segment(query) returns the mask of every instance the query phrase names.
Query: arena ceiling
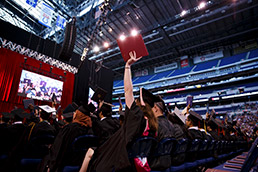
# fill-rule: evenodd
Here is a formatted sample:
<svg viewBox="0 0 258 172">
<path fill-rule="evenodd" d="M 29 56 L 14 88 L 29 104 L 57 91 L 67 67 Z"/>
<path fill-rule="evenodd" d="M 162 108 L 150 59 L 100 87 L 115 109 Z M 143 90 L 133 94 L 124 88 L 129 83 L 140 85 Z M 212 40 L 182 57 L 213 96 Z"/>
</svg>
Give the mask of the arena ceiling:
<svg viewBox="0 0 258 172">
<path fill-rule="evenodd" d="M 203 53 L 207 51 L 216 51 L 221 48 L 225 48 L 232 49 L 233 43 L 240 43 L 247 40 L 258 38 L 258 0 L 212 0 L 208 1 L 200 0 L 110 0 L 107 2 L 103 0 L 38 0 L 38 3 L 43 2 L 52 7 L 55 11 L 54 18 L 61 14 L 67 21 L 71 20 L 72 16 L 76 16 L 77 36 L 74 51 L 81 55 L 94 31 L 94 38 L 88 47 L 89 51 L 86 57 L 90 60 L 96 61 L 97 63 L 113 70 L 117 76 L 122 75 L 124 63 L 117 45 L 116 40 L 122 34 L 129 35 L 133 28 L 142 34 L 150 55 L 144 58 L 135 65 L 134 69 L 146 68 L 170 63 L 185 55 L 194 55 Z M 45 27 L 39 23 L 37 14 L 40 9 L 35 10 L 31 7 L 25 5 L 27 0 L 2 0 L 0 3 L 0 18 L 39 36 L 53 40 L 58 43 L 62 43 L 64 36 L 64 30 L 56 27 L 54 21 L 51 27 Z M 97 17 L 97 7 L 103 3 L 107 3 L 109 7 L 107 14 L 102 17 Z M 103 20 L 101 26 L 95 29 L 96 24 L 99 20 Z M 93 48 L 99 45 L 100 51 L 94 53 Z M 102 47 L 104 42 L 109 42 L 109 48 Z"/>
</svg>

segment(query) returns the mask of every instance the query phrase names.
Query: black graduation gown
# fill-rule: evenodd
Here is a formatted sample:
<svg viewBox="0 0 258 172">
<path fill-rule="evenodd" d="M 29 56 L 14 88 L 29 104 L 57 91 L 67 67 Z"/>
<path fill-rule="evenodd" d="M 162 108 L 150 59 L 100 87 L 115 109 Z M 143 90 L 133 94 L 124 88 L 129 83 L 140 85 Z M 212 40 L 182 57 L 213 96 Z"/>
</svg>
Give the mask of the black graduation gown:
<svg viewBox="0 0 258 172">
<path fill-rule="evenodd" d="M 163 115 L 158 117 L 158 133 L 157 138 L 159 141 L 165 138 L 169 138 L 167 137 L 179 139 L 182 136 L 183 132 L 182 132 L 180 127 L 176 126 L 176 127 L 164 116 Z M 148 160 L 150 166 L 152 170 L 164 170 L 170 167 L 171 165 L 171 159 L 170 155 L 164 155 L 166 156 L 154 157 L 149 157 Z"/>
<path fill-rule="evenodd" d="M 31 138 L 38 136 L 45 135 L 51 135 L 55 136 L 57 134 L 56 129 L 47 122 L 45 121 L 43 121 L 39 123 L 35 125 L 35 126 L 32 131 L 32 133 L 30 137 Z"/>
<path fill-rule="evenodd" d="M 202 131 L 200 130 L 203 136 L 204 140 L 210 141 L 214 140 L 213 139 L 211 135 L 210 136 L 208 132 L 207 135 L 205 131 Z"/>
<path fill-rule="evenodd" d="M 24 131 L 25 131 L 26 127 L 24 124 L 20 123 L 19 124 L 15 124 L 11 125 L 7 128 L 7 133 L 8 137 L 7 142 L 7 146 L 6 150 L 11 151 L 14 147 L 19 141 L 23 135 Z"/>
<path fill-rule="evenodd" d="M 143 132 L 146 125 L 146 121 L 144 118 L 144 114 L 136 104 L 134 101 L 131 108 L 126 107 L 125 114 L 125 119 L 124 123 L 118 131 L 114 134 L 103 144 L 98 148 L 97 148 L 95 152 L 92 160 L 90 163 L 89 170 L 87 171 L 94 172 L 101 172 L 122 171 L 131 171 L 130 169 L 131 165 L 128 156 L 127 150 L 126 148 L 128 144 L 136 138 L 142 135 Z"/>
<path fill-rule="evenodd" d="M 178 140 L 185 138 L 187 138 L 187 136 L 182 127 L 178 124 L 173 124 L 173 125 L 175 129 L 175 138 Z"/>
<path fill-rule="evenodd" d="M 163 116 L 159 116 L 158 119 L 158 133 L 157 138 L 158 140 L 162 140 L 164 138 L 170 137 L 175 138 L 175 133 L 176 131 L 173 125 L 166 117 L 162 115 Z"/>
<path fill-rule="evenodd" d="M 220 141 L 221 139 L 218 135 L 217 131 L 211 131 L 209 132 L 214 140 Z"/>
<path fill-rule="evenodd" d="M 8 125 L 7 123 L 4 123 L 0 124 L 0 139 L 1 137 L 0 145 L 0 155 L 5 154 L 9 153 L 8 152 L 7 148 L 6 150 L 7 145 L 7 141 L 6 140 L 8 136 L 7 133 Z"/>
<path fill-rule="evenodd" d="M 97 121 L 93 124 L 94 126 L 94 133 L 99 137 L 100 141 L 99 140 L 100 145 L 102 144 L 117 131 L 120 127 L 119 121 L 115 118 L 110 117 L 106 117 L 105 119 L 98 121 Z"/>
<path fill-rule="evenodd" d="M 202 132 L 197 129 L 190 129 L 192 128 L 188 129 L 189 139 L 192 140 L 197 139 L 204 140 L 204 138 Z"/>
<path fill-rule="evenodd" d="M 41 164 L 40 171 L 44 171 L 47 166 L 50 168 L 50 171 L 62 171 L 63 167 L 66 165 L 76 165 L 80 166 L 82 163 L 83 159 L 85 155 L 81 156 L 77 156 L 77 154 L 71 151 L 71 145 L 74 140 L 76 137 L 88 134 L 93 134 L 93 133 L 92 129 L 81 125 L 77 123 L 72 123 L 67 125 L 62 129 L 60 130 L 51 148 L 50 152 L 43 160 Z"/>
</svg>

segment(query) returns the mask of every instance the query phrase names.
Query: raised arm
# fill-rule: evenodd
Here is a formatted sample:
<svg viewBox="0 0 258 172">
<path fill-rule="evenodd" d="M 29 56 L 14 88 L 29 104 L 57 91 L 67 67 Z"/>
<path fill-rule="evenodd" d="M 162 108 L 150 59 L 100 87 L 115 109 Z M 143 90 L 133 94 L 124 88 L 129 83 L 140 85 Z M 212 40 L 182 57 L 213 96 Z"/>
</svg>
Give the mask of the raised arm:
<svg viewBox="0 0 258 172">
<path fill-rule="evenodd" d="M 132 104 L 134 100 L 133 92 L 133 88 L 131 74 L 131 65 L 140 59 L 141 57 L 137 59 L 136 58 L 136 52 L 134 51 L 129 53 L 130 59 L 126 62 L 124 74 L 124 90 L 126 106 L 130 109 Z"/>
</svg>

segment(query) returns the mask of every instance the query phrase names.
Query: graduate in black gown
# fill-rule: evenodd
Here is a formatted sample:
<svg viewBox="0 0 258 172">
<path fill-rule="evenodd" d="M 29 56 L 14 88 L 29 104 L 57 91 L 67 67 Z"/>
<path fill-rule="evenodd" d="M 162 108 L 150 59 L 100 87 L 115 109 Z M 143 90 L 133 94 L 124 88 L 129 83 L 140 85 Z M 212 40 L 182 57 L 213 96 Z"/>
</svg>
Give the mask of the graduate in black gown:
<svg viewBox="0 0 258 172">
<path fill-rule="evenodd" d="M 159 141 L 163 139 L 164 138 L 170 137 L 171 138 L 176 138 L 175 132 L 176 134 L 177 132 L 175 128 L 172 123 L 168 120 L 166 116 L 168 111 L 163 100 L 158 96 L 153 96 L 153 101 L 154 105 L 152 109 L 153 112 L 156 117 L 157 117 L 159 126 L 158 129 L 158 134 L 157 138 Z M 146 92 L 146 94 L 150 94 L 152 93 L 148 92 L 144 89 L 143 88 L 143 93 Z"/>
<path fill-rule="evenodd" d="M 203 118 L 201 122 L 200 121 L 200 125 L 199 129 L 201 132 L 203 136 L 204 140 L 210 141 L 214 140 L 210 133 L 208 131 L 207 133 L 206 122 Z"/>
<path fill-rule="evenodd" d="M 8 126 L 7 131 L 8 138 L 4 141 L 7 141 L 7 145 L 6 150 L 9 152 L 14 148 L 21 138 L 23 134 L 24 130 L 25 132 L 26 127 L 23 123 L 23 120 L 25 116 L 25 113 L 23 109 L 15 109 L 10 112 L 14 115 L 14 123 L 13 121 L 12 125 Z"/>
<path fill-rule="evenodd" d="M 98 117 L 99 115 L 100 120 L 96 119 L 93 123 L 93 128 L 94 132 L 99 138 L 99 142 L 100 146 L 102 144 L 117 131 L 120 127 L 119 120 L 111 116 L 112 114 L 112 105 L 103 101 L 102 100 L 99 104 L 100 107 Z"/>
<path fill-rule="evenodd" d="M 177 125 L 172 124 L 167 118 L 168 112 L 167 108 L 164 102 L 160 96 L 156 96 L 152 95 L 153 98 L 152 99 L 154 105 L 152 109 L 152 110 L 154 114 L 156 118 L 157 116 L 159 126 L 158 127 L 158 133 L 157 137 L 158 141 L 161 141 L 162 139 L 169 138 L 173 138 L 178 139 L 178 140 L 183 138 L 182 136 L 184 135 L 182 129 Z M 152 170 L 164 170 L 170 167 L 171 165 L 171 156 L 169 155 L 164 155 L 166 156 L 155 157 L 151 157 L 148 159 Z M 150 94 L 152 93 L 148 92 L 146 93 Z"/>
<path fill-rule="evenodd" d="M 125 118 L 124 123 L 118 131 L 113 135 L 103 144 L 98 148 L 96 149 L 92 159 L 90 163 L 88 171 L 92 172 L 93 171 L 100 172 L 125 171 L 132 172 L 133 168 L 129 160 L 127 150 L 127 146 L 136 138 L 142 135 L 143 132 L 146 127 L 146 120 L 143 112 L 140 107 L 136 105 L 133 94 L 133 89 L 131 77 L 131 65 L 135 62 L 141 58 L 136 59 L 136 53 L 130 52 L 129 54 L 131 58 L 126 62 L 124 76 L 124 86 L 126 107 L 125 112 Z"/>
<path fill-rule="evenodd" d="M 88 134 L 92 135 L 93 134 L 92 127 L 92 122 L 90 116 L 90 111 L 87 106 L 86 104 L 85 106 L 81 106 L 75 111 L 72 123 L 67 125 L 62 129 L 59 132 L 51 148 L 50 152 L 43 160 L 40 167 L 40 171 L 44 171 L 49 170 L 50 172 L 53 171 L 62 171 L 63 167 L 66 165 L 81 165 L 84 157 L 79 156 L 71 150 L 71 145 L 74 140 L 76 137 Z"/>
<path fill-rule="evenodd" d="M 207 130 L 210 135 L 211 135 L 214 140 L 220 141 L 221 140 L 221 136 L 220 138 L 217 130 L 218 129 L 218 125 L 214 118 L 213 117 L 209 117 L 211 118 L 207 121 Z"/>
<path fill-rule="evenodd" d="M 51 108 L 47 105 L 42 105 L 44 106 L 39 106 L 40 110 L 41 108 L 40 117 L 40 122 L 36 124 L 35 125 L 32 129 L 31 132 L 30 138 L 31 138 L 44 135 L 51 135 L 55 136 L 57 133 L 56 129 L 50 124 L 50 119 L 52 115 L 51 113 L 55 111 L 55 110 Z"/>
<path fill-rule="evenodd" d="M 7 130 L 10 125 L 9 121 L 12 119 L 13 119 L 13 115 L 10 113 L 6 112 L 2 112 L 2 115 L 0 123 L 0 136 L 1 140 L 0 145 L 0 153 L 1 155 L 9 153 L 8 152 L 8 150 L 6 148 L 8 143 L 5 140 L 9 137 L 7 133 L 8 133 Z"/>
<path fill-rule="evenodd" d="M 186 125 L 188 129 L 189 139 L 192 140 L 197 139 L 204 140 L 203 134 L 202 133 L 199 129 L 198 126 L 202 119 L 202 117 L 200 115 L 193 111 L 190 111 L 188 116 L 187 117 L 186 121 Z"/>
</svg>

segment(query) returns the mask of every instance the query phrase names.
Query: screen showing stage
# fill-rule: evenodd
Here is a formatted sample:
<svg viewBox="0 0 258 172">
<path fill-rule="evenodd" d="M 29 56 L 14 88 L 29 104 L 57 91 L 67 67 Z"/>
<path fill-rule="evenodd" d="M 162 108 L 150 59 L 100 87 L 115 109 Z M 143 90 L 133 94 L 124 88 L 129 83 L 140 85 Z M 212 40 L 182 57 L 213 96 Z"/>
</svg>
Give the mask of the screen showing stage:
<svg viewBox="0 0 258 172">
<path fill-rule="evenodd" d="M 30 98 L 35 99 L 46 101 L 52 101 L 52 98 L 56 99 L 57 103 L 61 102 L 62 93 L 63 89 L 63 82 L 52 78 L 48 77 L 32 72 L 26 70 L 22 70 L 18 91 L 18 96 L 22 96 Z"/>
</svg>

